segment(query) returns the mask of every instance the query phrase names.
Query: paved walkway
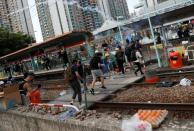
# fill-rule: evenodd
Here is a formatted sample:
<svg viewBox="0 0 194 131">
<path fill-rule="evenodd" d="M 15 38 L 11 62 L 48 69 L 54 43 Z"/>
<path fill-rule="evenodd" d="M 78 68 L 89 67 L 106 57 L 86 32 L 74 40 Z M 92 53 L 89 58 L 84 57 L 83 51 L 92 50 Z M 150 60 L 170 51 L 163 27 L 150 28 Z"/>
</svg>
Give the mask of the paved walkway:
<svg viewBox="0 0 194 131">
<path fill-rule="evenodd" d="M 103 99 L 112 93 L 136 81 L 141 79 L 143 77 L 141 76 L 137 76 L 127 73 L 129 74 L 123 75 L 117 75 L 112 78 L 114 79 L 107 79 L 105 80 L 105 84 L 107 88 L 108 89 L 101 89 L 100 87 L 101 85 L 97 83 L 96 86 L 95 91 L 95 95 L 93 95 L 88 92 L 87 95 L 87 99 L 88 103 L 92 103 L 96 101 L 99 101 Z M 54 101 L 53 101 L 49 103 L 60 104 L 66 104 L 70 102 L 72 97 L 72 93 L 73 93 L 71 88 L 69 88 L 64 95 L 59 97 Z M 82 94 L 83 102 L 84 100 L 84 94 Z M 89 89 L 91 88 L 89 87 L 88 87 Z M 77 101 L 77 98 L 76 99 Z"/>
</svg>

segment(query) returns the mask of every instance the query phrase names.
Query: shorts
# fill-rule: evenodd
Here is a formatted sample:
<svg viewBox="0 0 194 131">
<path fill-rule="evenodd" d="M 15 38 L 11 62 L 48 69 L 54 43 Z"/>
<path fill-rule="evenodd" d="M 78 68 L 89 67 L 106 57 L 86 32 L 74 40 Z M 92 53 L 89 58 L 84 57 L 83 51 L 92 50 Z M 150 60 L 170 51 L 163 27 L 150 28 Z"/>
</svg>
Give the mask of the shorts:
<svg viewBox="0 0 194 131">
<path fill-rule="evenodd" d="M 102 73 L 101 69 L 97 69 L 99 70 L 91 70 L 92 76 L 95 81 L 97 78 L 98 77 L 103 77 L 103 73 Z"/>
</svg>

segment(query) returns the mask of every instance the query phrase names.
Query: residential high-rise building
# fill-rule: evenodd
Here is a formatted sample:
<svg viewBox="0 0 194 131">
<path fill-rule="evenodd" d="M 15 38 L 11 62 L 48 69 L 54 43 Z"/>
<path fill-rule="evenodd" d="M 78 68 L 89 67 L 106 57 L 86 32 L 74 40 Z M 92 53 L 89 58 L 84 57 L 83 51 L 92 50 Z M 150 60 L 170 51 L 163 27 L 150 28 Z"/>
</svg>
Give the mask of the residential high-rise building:
<svg viewBox="0 0 194 131">
<path fill-rule="evenodd" d="M 10 30 L 11 30 L 11 24 L 8 16 L 8 12 L 7 5 L 5 0 L 1 0 L 0 3 L 0 27 L 3 28 Z"/>
<path fill-rule="evenodd" d="M 38 15 L 42 32 L 43 38 L 45 40 L 51 37 L 52 37 L 63 34 L 63 33 L 68 32 L 74 30 L 85 30 L 92 31 L 98 28 L 102 25 L 102 16 L 96 10 L 98 4 L 96 0 L 74 0 L 72 3 L 72 0 L 36 0 L 36 3 Z"/>
<path fill-rule="evenodd" d="M 104 20 L 111 19 L 112 18 L 110 10 L 109 1 L 107 0 L 98 0 L 98 4 L 100 8 L 100 9 L 103 13 L 104 16 L 103 17 Z"/>
<path fill-rule="evenodd" d="M 43 38 L 45 40 L 52 37 L 68 32 L 72 30 L 78 29 L 82 29 L 84 28 L 83 24 L 82 15 L 78 8 L 79 7 L 74 4 L 68 4 L 69 0 L 36 0 L 36 3 L 39 20 Z"/>
<path fill-rule="evenodd" d="M 10 31 L 17 32 L 24 32 L 22 33 L 28 34 L 34 37 L 34 32 L 31 17 L 29 9 L 28 2 L 27 0 L 1 0 L 0 3 L 0 23 L 1 27 L 9 29 Z"/>
<path fill-rule="evenodd" d="M 44 41 L 45 40 L 47 39 L 55 36 L 54 33 L 53 24 L 52 26 L 51 16 L 48 3 L 47 0 L 37 0 L 35 1 L 36 3 L 37 11 L 39 19 L 41 30 Z"/>
<path fill-rule="evenodd" d="M 101 26 L 103 22 L 103 16 L 96 10 L 99 5 L 98 6 L 98 1 L 96 0 L 80 0 L 79 3 L 80 1 L 80 6 L 84 8 L 84 10 L 82 10 L 84 25 L 86 29 L 86 30 L 91 31 L 93 31 Z"/>
<path fill-rule="evenodd" d="M 33 36 L 34 38 L 34 33 L 31 17 L 29 9 L 28 2 L 27 0 L 6 0 L 6 2 L 9 14 L 8 15 L 11 23 L 12 31 L 15 32 L 22 32 Z"/>
<path fill-rule="evenodd" d="M 109 7 L 111 16 L 113 19 L 117 20 L 118 15 L 119 16 L 122 16 L 124 20 L 125 19 L 129 19 L 129 12 L 127 4 L 127 1 L 125 0 L 107 0 L 108 2 Z"/>
<path fill-rule="evenodd" d="M 67 3 L 66 7 L 67 15 L 69 15 L 69 17 L 68 21 L 72 24 L 68 24 L 71 25 L 70 28 L 70 29 L 75 30 L 85 30 L 85 27 L 83 19 L 84 17 L 82 12 L 83 10 L 84 9 L 80 8 L 80 5 L 79 0 L 74 0 L 77 1 L 73 4 L 69 4 L 69 6 Z M 71 0 L 66 1 L 69 2 L 71 2 Z"/>
</svg>

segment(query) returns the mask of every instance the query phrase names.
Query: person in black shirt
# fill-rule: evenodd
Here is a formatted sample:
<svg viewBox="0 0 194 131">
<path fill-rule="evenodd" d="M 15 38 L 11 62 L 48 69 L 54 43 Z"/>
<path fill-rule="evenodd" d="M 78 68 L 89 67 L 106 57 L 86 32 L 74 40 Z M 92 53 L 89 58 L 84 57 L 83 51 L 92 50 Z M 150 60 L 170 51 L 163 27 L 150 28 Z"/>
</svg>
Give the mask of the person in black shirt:
<svg viewBox="0 0 194 131">
<path fill-rule="evenodd" d="M 73 90 L 73 93 L 72 100 L 71 104 L 73 104 L 77 95 L 78 95 L 78 100 L 81 107 L 82 102 L 81 87 L 81 86 L 78 80 L 82 78 L 81 77 L 79 73 L 78 74 L 77 60 L 73 60 L 71 68 L 71 78 L 69 79 L 69 83 Z"/>
<path fill-rule="evenodd" d="M 98 54 L 94 54 L 96 55 L 91 59 L 90 64 L 92 76 L 93 78 L 92 87 L 90 91 L 92 95 L 93 94 L 94 96 L 94 89 L 97 78 L 100 77 L 101 83 L 102 84 L 101 88 L 106 89 L 106 87 L 104 85 L 104 78 L 101 68 L 101 60 L 102 54 L 100 53 L 96 53 Z"/>
<path fill-rule="evenodd" d="M 183 29 L 183 36 L 186 38 L 190 36 L 189 31 L 189 29 L 186 25 Z"/>
<path fill-rule="evenodd" d="M 45 55 L 43 58 L 43 62 L 44 60 L 46 70 L 50 70 L 51 69 L 50 64 L 50 59 Z"/>
<path fill-rule="evenodd" d="M 21 71 L 21 69 L 19 63 L 20 62 L 17 62 L 14 67 L 14 72 L 15 70 L 16 75 L 20 75 Z"/>
<path fill-rule="evenodd" d="M 11 67 L 8 65 L 7 64 L 4 68 L 5 73 L 10 77 L 11 75 L 12 77 L 11 72 Z"/>
<path fill-rule="evenodd" d="M 123 66 L 125 60 L 124 56 L 124 52 L 122 51 L 121 46 L 118 46 L 117 51 L 115 56 L 117 61 L 117 64 L 120 72 L 121 70 L 123 75 L 124 74 L 125 74 L 124 68 L 124 64 Z"/>
<path fill-rule="evenodd" d="M 183 38 L 183 34 L 182 27 L 179 27 L 177 34 L 180 39 Z"/>
<path fill-rule="evenodd" d="M 59 57 L 62 58 L 64 66 L 68 66 L 66 65 L 70 62 L 69 61 L 66 49 L 62 48 L 61 48 L 59 53 Z"/>
<path fill-rule="evenodd" d="M 78 73 L 79 73 L 81 77 L 80 82 L 83 83 L 84 75 L 84 73 L 83 66 L 80 60 L 78 60 L 77 65 Z"/>
</svg>

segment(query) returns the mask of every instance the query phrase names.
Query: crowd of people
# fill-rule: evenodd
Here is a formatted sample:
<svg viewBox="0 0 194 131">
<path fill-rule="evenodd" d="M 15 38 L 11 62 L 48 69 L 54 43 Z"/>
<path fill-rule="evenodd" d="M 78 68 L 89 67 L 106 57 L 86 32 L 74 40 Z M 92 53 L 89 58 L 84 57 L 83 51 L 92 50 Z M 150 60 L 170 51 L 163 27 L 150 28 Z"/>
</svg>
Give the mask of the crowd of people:
<svg viewBox="0 0 194 131">
<path fill-rule="evenodd" d="M 116 52 L 115 54 L 110 52 L 110 48 L 108 44 L 103 44 L 102 48 L 103 48 L 102 52 L 96 51 L 95 55 L 92 57 L 89 63 L 92 76 L 93 79 L 91 84 L 90 93 L 95 96 L 95 85 L 97 81 L 101 81 L 101 88 L 103 89 L 107 89 L 104 82 L 107 73 L 109 74 L 108 78 L 111 74 L 111 72 L 115 72 L 125 74 L 125 63 L 129 62 L 129 65 L 134 67 L 135 65 L 134 73 L 137 77 L 139 71 L 140 72 L 142 76 L 144 74 L 142 68 L 144 64 L 143 55 L 141 50 L 141 46 L 140 42 L 138 40 L 134 41 L 133 41 L 127 45 L 125 50 L 123 50 L 121 46 L 117 46 L 115 50 Z M 83 67 L 80 61 L 74 60 L 73 59 L 72 66 L 68 67 L 65 67 L 65 77 L 69 83 L 69 84 L 72 88 L 74 93 L 73 92 L 72 100 L 71 104 L 73 104 L 75 100 L 76 96 L 78 96 L 78 100 L 80 104 L 80 107 L 82 104 L 81 92 L 82 94 L 80 82 L 81 84 L 84 80 L 85 82 L 83 73 L 84 75 Z M 127 57 L 127 61 L 126 62 L 125 56 Z"/>
<path fill-rule="evenodd" d="M 89 66 L 93 80 L 92 79 L 91 87 L 89 91 L 92 95 L 95 95 L 95 86 L 97 81 L 101 81 L 101 88 L 103 89 L 107 89 L 104 82 L 107 77 L 111 77 L 114 73 L 120 74 L 120 73 L 124 75 L 126 72 L 126 65 L 130 67 L 138 66 L 136 67 L 134 71 L 135 76 L 136 74 L 137 76 L 139 71 L 142 75 L 143 73 L 142 68 L 143 60 L 143 56 L 141 46 L 139 40 L 134 41 L 128 42 L 125 48 L 121 47 L 119 43 L 117 43 L 114 47 L 110 44 L 103 43 L 101 46 L 101 50 L 96 51 L 94 56 L 89 60 Z M 62 60 L 63 66 L 65 70 L 64 72 L 64 76 L 67 83 L 72 87 L 73 91 L 72 100 L 71 104 L 74 104 L 76 97 L 78 97 L 78 101 L 82 106 L 82 93 L 81 84 L 85 84 L 86 80 L 86 76 L 82 62 L 79 60 L 75 59 L 70 62 L 69 63 L 69 58 L 65 49 L 61 48 L 58 53 L 56 57 Z M 35 95 L 31 95 L 35 92 L 37 92 L 35 94 L 39 95 L 39 91 L 41 86 L 40 84 L 36 89 L 32 89 L 32 83 L 34 79 L 33 75 L 26 74 L 24 82 L 20 88 L 24 92 L 23 94 L 31 99 Z M 13 64 L 15 66 L 11 67 L 7 65 L 5 67 L 5 72 L 9 74 L 13 74 L 11 72 L 12 70 L 18 74 L 27 72 L 29 71 L 23 62 L 20 62 Z M 37 61 L 38 65 L 41 65 L 41 68 L 46 70 L 50 70 L 52 68 L 51 64 L 52 58 L 48 55 L 44 54 L 41 56 L 37 57 Z"/>
<path fill-rule="evenodd" d="M 17 62 L 14 64 L 5 64 L 4 68 L 4 72 L 8 75 L 7 76 L 17 75 L 15 76 L 22 74 L 23 74 L 28 71 L 28 67 L 23 63 L 25 62 Z"/>
<path fill-rule="evenodd" d="M 38 71 L 43 70 L 50 70 L 57 67 L 55 66 L 58 65 L 62 66 L 67 65 L 68 62 L 69 64 L 69 61 L 66 50 L 64 48 L 60 48 L 58 51 L 58 53 L 44 53 L 40 55 L 36 56 L 33 58 L 34 62 L 32 66 L 32 60 L 25 60 L 27 61 L 21 60 L 14 63 L 11 63 L 5 62 L 4 67 L 4 69 L 3 69 L 6 76 L 16 76 L 21 75 L 32 70 Z M 35 69 L 32 69 L 32 67 L 33 65 Z"/>
<path fill-rule="evenodd" d="M 135 40 L 135 41 L 128 42 L 124 50 L 120 45 L 117 45 L 115 48 L 115 50 L 111 50 L 111 48 L 107 43 L 106 47 L 105 44 L 103 44 L 101 52 L 96 52 L 96 54 L 101 54 L 100 60 L 101 62 L 101 69 L 103 73 L 104 74 L 110 76 L 110 74 L 113 74 L 114 72 L 119 73 L 125 74 L 126 68 L 125 70 L 125 65 L 132 68 L 135 64 L 136 66 L 138 62 L 137 62 L 138 60 L 141 64 L 142 65 L 144 61 L 143 60 L 142 47 L 139 40 Z M 139 66 L 138 70 L 140 70 L 141 74 L 143 74 L 142 70 Z M 137 71 L 134 73 L 137 74 Z M 95 55 L 94 57 L 96 57 Z M 91 64 L 90 65 L 91 67 Z"/>
</svg>

